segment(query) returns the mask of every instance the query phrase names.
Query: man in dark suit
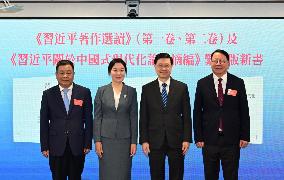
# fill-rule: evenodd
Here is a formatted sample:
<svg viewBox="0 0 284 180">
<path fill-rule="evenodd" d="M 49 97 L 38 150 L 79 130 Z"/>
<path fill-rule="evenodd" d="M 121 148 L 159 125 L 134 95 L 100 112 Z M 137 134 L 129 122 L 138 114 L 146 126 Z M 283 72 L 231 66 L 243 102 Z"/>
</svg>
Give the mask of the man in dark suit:
<svg viewBox="0 0 284 180">
<path fill-rule="evenodd" d="M 184 156 L 188 150 L 192 139 L 191 113 L 190 104 L 190 100 L 187 85 L 183 83 L 173 79 L 170 77 L 173 64 L 173 59 L 168 53 L 161 53 L 156 55 L 154 62 L 155 68 L 158 78 L 155 80 L 143 86 L 142 91 L 140 109 L 140 119 L 139 123 L 140 133 L 140 144 L 142 144 L 142 149 L 145 155 L 149 155 L 150 172 L 152 180 L 165 180 L 165 157 L 168 156 L 169 168 L 169 180 L 182 180 L 184 172 Z"/>
<path fill-rule="evenodd" d="M 237 180 L 240 154 L 240 148 L 244 148 L 247 146 L 250 139 L 250 121 L 248 104 L 245 86 L 243 80 L 227 72 L 229 65 L 229 55 L 226 51 L 218 49 L 211 54 L 211 66 L 213 73 L 199 80 L 197 84 L 193 114 L 194 126 L 194 136 L 196 145 L 198 148 L 202 148 L 204 168 L 205 178 L 207 180 L 215 180 L 219 179 L 220 161 L 221 161 L 223 172 L 223 176 L 225 180 Z"/>
<path fill-rule="evenodd" d="M 72 62 L 68 60 L 60 60 L 56 66 L 56 77 L 58 81 L 58 85 L 51 88 L 43 92 L 40 114 L 40 136 L 41 150 L 44 157 L 49 157 L 49 163 L 52 174 L 53 180 L 64 180 L 68 178 L 70 180 L 80 180 L 84 168 L 85 156 L 90 150 L 92 146 L 92 102 L 91 93 L 89 89 L 73 83 L 74 75 L 74 66 Z"/>
</svg>

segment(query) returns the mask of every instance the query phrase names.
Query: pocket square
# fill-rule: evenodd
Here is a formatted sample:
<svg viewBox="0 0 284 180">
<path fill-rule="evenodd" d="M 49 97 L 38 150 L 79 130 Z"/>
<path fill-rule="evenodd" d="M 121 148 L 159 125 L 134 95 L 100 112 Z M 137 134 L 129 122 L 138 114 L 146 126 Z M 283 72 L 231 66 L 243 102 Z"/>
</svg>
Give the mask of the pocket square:
<svg viewBox="0 0 284 180">
<path fill-rule="evenodd" d="M 227 95 L 236 96 L 237 94 L 237 90 L 229 89 L 228 90 Z"/>
<path fill-rule="evenodd" d="M 74 105 L 81 106 L 82 108 L 83 104 L 83 100 L 74 99 Z"/>
</svg>

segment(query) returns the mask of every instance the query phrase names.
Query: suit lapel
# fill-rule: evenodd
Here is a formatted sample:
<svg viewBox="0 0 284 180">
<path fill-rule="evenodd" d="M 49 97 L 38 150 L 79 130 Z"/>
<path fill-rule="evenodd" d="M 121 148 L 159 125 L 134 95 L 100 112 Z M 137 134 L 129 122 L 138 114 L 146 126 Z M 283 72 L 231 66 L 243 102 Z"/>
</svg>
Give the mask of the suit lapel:
<svg viewBox="0 0 284 180">
<path fill-rule="evenodd" d="M 117 111 L 119 110 L 121 106 L 125 104 L 128 97 L 127 98 L 128 94 L 128 89 L 125 84 L 123 84 L 122 91 L 121 92 L 118 106 Z"/>
<path fill-rule="evenodd" d="M 77 97 L 78 91 L 78 87 L 74 82 L 73 84 L 72 93 L 70 102 L 68 115 L 70 115 L 74 106 L 74 102 L 73 104 L 74 100 L 74 97 Z"/>
<path fill-rule="evenodd" d="M 116 111 L 115 104 L 114 95 L 113 86 L 112 88 L 112 83 L 109 83 L 107 86 L 105 92 L 106 90 L 105 95 L 109 97 L 108 100 L 111 106 L 111 109 L 114 111 Z"/>
<path fill-rule="evenodd" d="M 154 101 L 152 102 L 157 102 L 162 109 L 163 104 L 160 90 L 158 79 L 157 78 L 154 82 L 153 80 L 153 93 L 155 98 L 156 96 L 157 100 L 158 101 Z"/>
<path fill-rule="evenodd" d="M 67 113 L 65 107 L 62 96 L 60 90 L 59 85 L 57 85 L 54 90 L 54 94 L 59 105 L 59 106 L 63 112 Z"/>
<path fill-rule="evenodd" d="M 232 85 L 233 85 L 231 77 L 231 74 L 227 73 L 227 80 L 225 92 L 224 96 L 224 100 L 223 104 L 225 104 L 226 100 L 228 95 L 227 96 L 228 90 L 228 89 L 232 89 Z"/>
<path fill-rule="evenodd" d="M 174 89 L 176 89 L 176 84 L 175 80 L 171 78 L 170 81 L 170 83 L 168 95 L 167 105 L 166 108 L 170 107 L 171 103 L 173 102 L 173 98 L 176 96 L 174 96 L 175 92 L 174 94 Z"/>
<path fill-rule="evenodd" d="M 212 96 L 215 102 L 219 105 L 218 95 L 217 97 L 217 95 L 215 86 L 214 81 L 213 74 L 211 74 L 208 78 L 209 88 L 209 92 Z"/>
</svg>

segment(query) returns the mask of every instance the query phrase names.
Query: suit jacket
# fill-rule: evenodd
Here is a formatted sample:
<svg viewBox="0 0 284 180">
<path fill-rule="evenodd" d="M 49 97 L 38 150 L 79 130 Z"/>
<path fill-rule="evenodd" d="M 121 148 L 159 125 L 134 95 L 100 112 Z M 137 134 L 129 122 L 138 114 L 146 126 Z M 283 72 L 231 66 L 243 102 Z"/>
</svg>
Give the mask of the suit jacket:
<svg viewBox="0 0 284 180">
<path fill-rule="evenodd" d="M 213 145 L 217 145 L 218 139 L 218 134 L 219 120 L 221 116 L 223 120 L 223 129 L 225 144 L 239 144 L 239 140 L 243 140 L 250 141 L 250 121 L 248 104 L 245 86 L 243 80 L 229 73 L 228 72 L 227 77 L 226 91 L 225 89 L 223 106 L 220 107 L 214 84 L 213 73 L 204 78 L 198 81 L 196 90 L 194 108 L 193 114 L 195 142 L 199 142 L 203 141 L 207 144 Z M 237 90 L 236 96 L 228 95 L 228 89 Z"/>
<path fill-rule="evenodd" d="M 136 89 L 126 85 L 123 85 L 119 101 L 118 107 L 116 110 L 115 105 L 114 94 L 113 89 L 111 83 L 110 84 L 100 87 L 97 92 L 94 103 L 94 109 L 95 107 L 94 115 L 94 142 L 101 141 L 101 137 L 116 138 L 130 138 L 132 144 L 137 144 L 138 124 L 138 111 L 137 96 Z"/>
<path fill-rule="evenodd" d="M 167 105 L 164 109 L 161 94 L 158 79 L 155 80 L 147 84 L 142 87 L 142 91 L 140 107 L 140 119 L 139 123 L 140 133 L 140 144 L 143 144 L 144 142 L 148 142 L 151 148 L 159 148 L 163 145 L 165 137 L 167 138 L 168 145 L 174 148 L 181 148 L 183 141 L 192 142 L 192 134 L 191 117 L 190 100 L 187 85 L 171 78 L 170 82 Z"/>
<path fill-rule="evenodd" d="M 68 137 L 71 150 L 73 155 L 79 155 L 83 154 L 83 149 L 87 148 L 91 149 L 92 145 L 92 126 L 93 122 L 92 107 L 92 102 L 91 93 L 89 89 L 78 85 L 74 83 L 73 84 L 72 94 L 70 102 L 69 113 L 66 112 L 62 96 L 58 85 L 51 88 L 43 92 L 41 104 L 40 117 L 40 135 L 41 151 L 49 150 L 50 155 L 56 156 L 60 156 L 64 153 L 66 145 L 67 137 Z"/>
</svg>

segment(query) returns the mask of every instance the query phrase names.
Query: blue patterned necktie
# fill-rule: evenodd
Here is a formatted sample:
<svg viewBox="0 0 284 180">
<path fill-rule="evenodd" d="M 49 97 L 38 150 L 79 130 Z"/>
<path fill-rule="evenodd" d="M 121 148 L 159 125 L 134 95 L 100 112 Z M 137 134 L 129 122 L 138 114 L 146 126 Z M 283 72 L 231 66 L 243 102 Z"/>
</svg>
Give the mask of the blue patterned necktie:
<svg viewBox="0 0 284 180">
<path fill-rule="evenodd" d="M 164 83 L 162 85 L 162 98 L 163 106 L 166 107 L 167 103 L 167 97 L 168 99 L 167 90 L 166 89 L 167 85 L 168 84 Z"/>
<path fill-rule="evenodd" d="M 64 94 L 64 98 L 63 99 L 66 111 L 68 114 L 69 108 L 69 103 L 70 105 L 69 100 L 67 94 L 69 90 L 70 89 L 64 88 L 63 90 Z"/>
</svg>

